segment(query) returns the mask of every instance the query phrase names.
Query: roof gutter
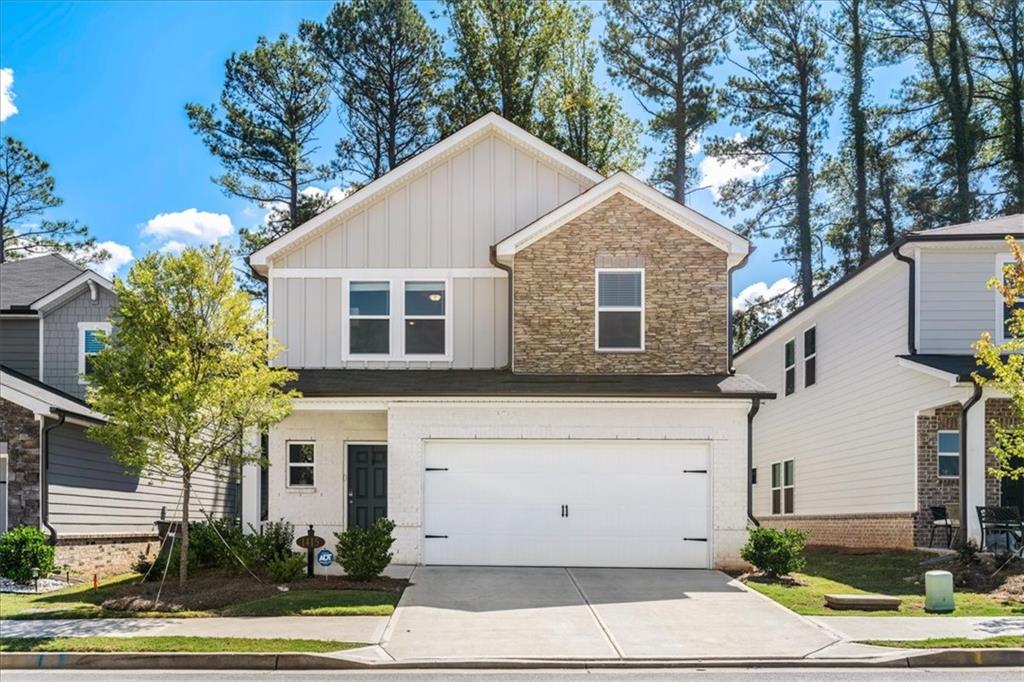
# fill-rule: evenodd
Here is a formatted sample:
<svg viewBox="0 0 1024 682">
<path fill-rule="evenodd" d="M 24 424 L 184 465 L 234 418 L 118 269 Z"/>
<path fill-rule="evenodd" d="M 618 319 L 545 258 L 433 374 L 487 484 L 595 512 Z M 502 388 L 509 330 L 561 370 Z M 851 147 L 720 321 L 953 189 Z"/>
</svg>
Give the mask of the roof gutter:
<svg viewBox="0 0 1024 682">
<path fill-rule="evenodd" d="M 40 469 L 40 522 L 49 532 L 48 543 L 53 547 L 57 542 L 57 532 L 50 522 L 49 517 L 48 473 L 50 454 L 50 432 L 64 424 L 67 415 L 62 411 L 58 411 L 58 418 L 56 422 L 42 429 L 42 441 Z M 46 420 L 46 416 L 42 417 L 44 425 Z"/>
<path fill-rule="evenodd" d="M 917 355 L 916 340 L 916 326 L 915 322 L 916 298 L 916 262 L 914 259 L 902 254 L 900 250 L 906 243 L 906 241 L 900 241 L 893 247 L 893 254 L 896 259 L 908 265 L 908 319 L 907 323 L 908 335 L 907 346 L 909 355 Z"/>
<path fill-rule="evenodd" d="M 753 421 L 760 408 L 760 398 L 754 398 L 747 416 L 747 518 L 757 527 L 761 526 L 758 520 L 753 513 Z"/>
<path fill-rule="evenodd" d="M 967 496 L 968 474 L 967 459 L 968 425 L 967 419 L 969 410 L 981 399 L 983 389 L 976 379 L 972 378 L 973 390 L 971 397 L 961 405 L 960 420 L 960 450 L 959 454 L 960 466 L 959 488 L 960 504 L 959 524 L 963 532 L 962 539 L 965 545 L 967 543 L 968 513 Z"/>
<path fill-rule="evenodd" d="M 507 346 L 508 358 L 506 364 L 498 369 L 505 370 L 511 370 L 513 358 L 513 295 L 514 291 L 513 286 L 513 268 L 500 262 L 497 257 L 497 245 L 491 245 L 489 251 L 489 260 L 493 266 L 506 272 L 507 277 Z"/>
</svg>

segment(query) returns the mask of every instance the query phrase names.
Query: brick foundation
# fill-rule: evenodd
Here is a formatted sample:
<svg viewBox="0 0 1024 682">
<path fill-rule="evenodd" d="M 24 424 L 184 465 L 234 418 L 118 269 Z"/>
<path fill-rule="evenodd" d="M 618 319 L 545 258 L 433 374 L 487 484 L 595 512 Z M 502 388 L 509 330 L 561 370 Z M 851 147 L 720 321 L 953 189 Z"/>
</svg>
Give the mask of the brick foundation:
<svg viewBox="0 0 1024 682">
<path fill-rule="evenodd" d="M 94 573 L 100 578 L 130 572 L 142 554 L 152 560 L 161 543 L 157 536 L 141 537 L 133 536 L 129 537 L 88 536 L 58 538 L 55 560 L 58 567 L 70 566 L 73 576 L 77 574 L 79 578 L 90 579 Z"/>
<path fill-rule="evenodd" d="M 8 455 L 8 527 L 12 528 L 23 525 L 38 527 L 40 515 L 40 469 L 40 452 L 39 427 L 32 412 L 12 402 L 0 398 L 0 442 L 6 442 Z"/>
<path fill-rule="evenodd" d="M 808 531 L 807 545 L 837 546 L 866 549 L 907 549 L 913 547 L 914 531 L 914 515 L 910 513 L 898 514 L 801 515 L 766 516 L 758 519 L 762 526 L 777 529 L 792 528 Z"/>
</svg>

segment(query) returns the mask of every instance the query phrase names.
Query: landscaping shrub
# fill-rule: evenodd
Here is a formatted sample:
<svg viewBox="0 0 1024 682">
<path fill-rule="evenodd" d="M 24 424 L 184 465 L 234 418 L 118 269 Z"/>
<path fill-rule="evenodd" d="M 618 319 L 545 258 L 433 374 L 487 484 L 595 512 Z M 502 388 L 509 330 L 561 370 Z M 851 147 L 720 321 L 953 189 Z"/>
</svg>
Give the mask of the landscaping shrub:
<svg viewBox="0 0 1024 682">
<path fill-rule="evenodd" d="M 18 582 L 28 582 L 33 579 L 32 568 L 38 569 L 41 578 L 55 571 L 54 549 L 48 542 L 47 536 L 38 529 L 28 526 L 19 526 L 0 535 L 0 575 Z"/>
<path fill-rule="evenodd" d="M 278 521 L 270 521 L 263 524 L 260 530 L 250 527 L 254 532 L 244 536 L 243 550 L 238 552 L 250 567 L 266 566 L 271 562 L 288 558 L 293 554 L 294 532 L 294 525 L 282 519 Z"/>
<path fill-rule="evenodd" d="M 337 540 L 337 561 L 350 579 L 358 581 L 367 581 L 379 576 L 392 560 L 393 554 L 389 551 L 394 541 L 392 534 L 395 524 L 390 519 L 380 518 L 369 528 L 353 527 L 342 533 L 335 533 Z"/>
<path fill-rule="evenodd" d="M 799 570 L 805 566 L 805 560 L 803 554 L 807 533 L 796 529 L 775 530 L 770 528 L 759 527 L 750 530 L 747 544 L 741 549 L 741 558 L 752 564 L 767 577 L 774 578 Z"/>
<path fill-rule="evenodd" d="M 237 560 L 225 544 L 225 540 L 237 553 L 244 542 L 242 530 L 239 524 L 230 519 L 216 519 L 211 522 L 190 523 L 189 551 L 190 555 L 190 565 L 194 562 L 196 567 L 218 567 L 227 569 L 240 568 Z"/>
<path fill-rule="evenodd" d="M 302 578 L 305 573 L 306 565 L 306 557 L 301 554 L 295 554 L 281 559 L 275 559 L 266 565 L 266 573 L 274 583 L 288 583 Z"/>
</svg>

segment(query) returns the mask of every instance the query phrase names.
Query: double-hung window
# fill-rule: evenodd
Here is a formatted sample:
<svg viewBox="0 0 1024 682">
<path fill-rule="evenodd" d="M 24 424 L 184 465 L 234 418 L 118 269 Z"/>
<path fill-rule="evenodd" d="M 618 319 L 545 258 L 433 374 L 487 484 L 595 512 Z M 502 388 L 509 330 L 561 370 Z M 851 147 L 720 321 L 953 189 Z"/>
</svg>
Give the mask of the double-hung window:
<svg viewBox="0 0 1024 682">
<path fill-rule="evenodd" d="M 349 284 L 348 303 L 349 308 L 348 349 L 350 355 L 374 356 L 388 356 L 390 352 L 390 281 L 354 281 Z"/>
<path fill-rule="evenodd" d="M 1012 305 L 1007 305 L 1004 297 L 997 290 L 997 306 L 1001 314 L 997 320 L 998 331 L 996 343 L 1003 343 L 1014 338 L 1011 328 L 1012 321 L 1016 311 L 1024 310 L 1024 296 L 1017 298 Z M 1015 267 L 1016 262 L 1011 256 L 1001 255 L 998 260 L 998 274 L 999 280 L 1005 283 L 1009 272 Z"/>
<path fill-rule="evenodd" d="M 597 269 L 596 274 L 596 331 L 595 346 L 597 351 L 624 352 L 644 350 L 644 271 L 640 269 Z"/>
<path fill-rule="evenodd" d="M 447 298 L 445 281 L 406 281 L 405 285 L 404 300 L 404 351 L 406 356 L 433 355 L 446 355 L 446 316 Z"/>
<path fill-rule="evenodd" d="M 287 445 L 288 456 L 287 477 L 287 487 L 313 487 L 315 483 L 315 442 L 305 442 L 289 441 Z"/>
<path fill-rule="evenodd" d="M 937 433 L 937 452 L 938 478 L 959 478 L 960 472 L 960 435 L 958 430 L 942 430 Z"/>
<path fill-rule="evenodd" d="M 80 383 L 87 383 L 87 376 L 92 372 L 92 357 L 102 351 L 105 345 L 103 336 L 111 332 L 111 324 L 106 322 L 79 322 L 78 327 L 78 370 Z"/>
<path fill-rule="evenodd" d="M 784 377 L 785 387 L 784 391 L 785 395 L 790 395 L 795 391 L 796 373 L 796 363 L 795 338 L 786 342 L 784 349 Z"/>
<path fill-rule="evenodd" d="M 794 513 L 794 460 L 790 459 L 782 462 L 773 463 L 771 467 L 771 507 L 773 515 Z"/>
<path fill-rule="evenodd" d="M 816 383 L 816 327 L 810 327 L 803 332 L 803 347 L 804 379 L 805 387 L 810 387 Z"/>
</svg>

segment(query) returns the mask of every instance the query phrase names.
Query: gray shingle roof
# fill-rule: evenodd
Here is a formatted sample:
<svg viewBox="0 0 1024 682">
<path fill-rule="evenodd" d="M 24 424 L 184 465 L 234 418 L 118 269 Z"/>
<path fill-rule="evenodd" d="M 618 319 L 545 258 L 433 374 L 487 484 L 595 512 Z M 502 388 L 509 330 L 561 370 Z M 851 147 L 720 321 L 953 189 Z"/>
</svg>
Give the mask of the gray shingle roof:
<svg viewBox="0 0 1024 682">
<path fill-rule="evenodd" d="M 55 254 L 48 254 L 42 256 L 0 263 L 0 311 L 16 307 L 28 305 L 80 275 L 83 269 L 65 258 Z"/>
</svg>

